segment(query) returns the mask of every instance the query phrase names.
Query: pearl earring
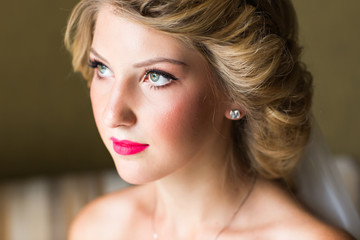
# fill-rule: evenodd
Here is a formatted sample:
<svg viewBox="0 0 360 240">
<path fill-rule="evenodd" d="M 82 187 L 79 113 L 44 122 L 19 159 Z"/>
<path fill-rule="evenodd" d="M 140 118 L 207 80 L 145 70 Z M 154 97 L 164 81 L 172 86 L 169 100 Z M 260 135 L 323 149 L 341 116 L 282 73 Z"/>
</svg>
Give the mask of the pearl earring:
<svg viewBox="0 0 360 240">
<path fill-rule="evenodd" d="M 231 119 L 236 120 L 240 119 L 241 115 L 239 110 L 230 110 L 230 115 Z"/>
</svg>

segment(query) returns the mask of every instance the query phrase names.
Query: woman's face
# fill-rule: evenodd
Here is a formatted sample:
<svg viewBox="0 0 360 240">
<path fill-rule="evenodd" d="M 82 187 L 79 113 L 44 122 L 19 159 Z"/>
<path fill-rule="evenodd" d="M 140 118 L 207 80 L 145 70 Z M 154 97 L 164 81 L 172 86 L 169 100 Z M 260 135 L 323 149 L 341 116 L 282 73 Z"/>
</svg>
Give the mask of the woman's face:
<svg viewBox="0 0 360 240">
<path fill-rule="evenodd" d="M 99 13 L 95 28 L 94 37 L 90 54 L 90 66 L 96 69 L 91 86 L 91 100 L 96 123 L 103 141 L 113 158 L 120 176 L 125 180 L 131 183 L 144 183 L 164 177 L 182 169 L 189 169 L 222 153 L 229 139 L 230 123 L 225 117 L 225 105 L 219 97 L 215 99 L 211 86 L 213 79 L 207 63 L 199 53 L 187 47 L 181 42 L 170 36 L 132 21 L 126 18 L 114 14 L 110 7 L 104 7 Z"/>
</svg>

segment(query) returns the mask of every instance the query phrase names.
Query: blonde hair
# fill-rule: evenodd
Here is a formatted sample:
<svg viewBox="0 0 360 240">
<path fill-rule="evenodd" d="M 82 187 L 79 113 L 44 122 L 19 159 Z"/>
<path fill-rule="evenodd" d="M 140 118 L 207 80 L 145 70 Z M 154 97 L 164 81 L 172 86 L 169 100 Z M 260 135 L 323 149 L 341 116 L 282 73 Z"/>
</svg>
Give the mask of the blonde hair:
<svg viewBox="0 0 360 240">
<path fill-rule="evenodd" d="M 236 174 L 244 163 L 251 169 L 269 179 L 283 179 L 288 180 L 289 176 L 299 159 L 310 133 L 310 112 L 312 93 L 312 77 L 299 60 L 301 49 L 298 44 L 296 15 L 290 0 L 204 0 L 200 1 L 182 0 L 81 0 L 75 8 L 69 20 L 65 36 L 65 44 L 73 56 L 73 66 L 75 70 L 81 72 L 85 79 L 91 81 L 93 72 L 87 65 L 97 14 L 103 4 L 110 4 L 117 13 L 125 14 L 133 19 L 184 41 L 187 45 L 196 49 L 206 58 L 218 78 L 217 87 L 226 93 L 228 97 L 246 113 L 246 117 L 233 123 L 233 149 L 236 157 L 229 158 L 230 173 Z"/>
</svg>

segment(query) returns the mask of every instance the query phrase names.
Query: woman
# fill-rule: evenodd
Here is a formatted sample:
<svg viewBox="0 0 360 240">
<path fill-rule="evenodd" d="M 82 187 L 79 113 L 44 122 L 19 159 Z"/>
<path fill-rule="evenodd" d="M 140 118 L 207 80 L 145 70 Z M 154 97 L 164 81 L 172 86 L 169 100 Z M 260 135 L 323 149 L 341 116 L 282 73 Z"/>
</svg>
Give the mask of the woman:
<svg viewBox="0 0 360 240">
<path fill-rule="evenodd" d="M 149 0 L 82 0 L 75 8 L 69 21 L 65 38 L 66 45 L 73 56 L 73 67 L 89 81 L 91 98 L 95 120 L 101 136 L 114 160 L 118 173 L 124 180 L 137 186 L 102 197 L 89 204 L 74 221 L 70 233 L 70 240 L 103 239 L 318 239 L 351 239 L 346 233 L 326 225 L 304 210 L 284 186 L 290 186 L 289 176 L 296 165 L 310 134 L 310 110 L 312 90 L 311 77 L 299 60 L 300 49 L 297 43 L 296 19 L 291 3 L 286 0 L 277 1 L 213 0 L 196 1 L 184 0 L 161 1 Z"/>
</svg>

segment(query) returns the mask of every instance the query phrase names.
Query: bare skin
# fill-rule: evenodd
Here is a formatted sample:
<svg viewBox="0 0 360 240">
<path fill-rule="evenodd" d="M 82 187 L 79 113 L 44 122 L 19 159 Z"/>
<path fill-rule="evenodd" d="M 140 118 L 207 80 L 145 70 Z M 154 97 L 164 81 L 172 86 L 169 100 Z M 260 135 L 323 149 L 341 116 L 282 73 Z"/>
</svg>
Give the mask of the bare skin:
<svg viewBox="0 0 360 240">
<path fill-rule="evenodd" d="M 230 226 L 219 238 L 223 240 L 230 239 L 258 240 L 263 239 L 325 240 L 344 240 L 353 238 L 343 231 L 329 226 L 318 220 L 303 209 L 288 193 L 275 183 L 262 179 L 258 179 L 255 187 L 249 198 Z M 152 220 L 154 212 L 155 200 L 154 194 L 156 186 L 151 184 L 142 186 L 131 187 L 127 189 L 104 196 L 94 201 L 84 208 L 75 220 L 70 231 L 69 240 L 95 240 L 99 239 L 116 240 L 121 239 L 125 240 L 130 239 L 135 240 L 152 239 L 153 230 L 152 225 Z M 189 215 L 180 217 L 186 217 L 187 221 L 174 232 L 166 231 L 165 227 L 172 228 L 171 221 L 176 221 L 177 217 L 163 219 L 156 223 L 159 239 L 191 239 L 204 240 L 214 239 L 221 228 L 223 222 L 218 224 L 211 220 L 217 216 L 212 216 L 200 223 L 196 221 L 197 217 L 183 209 Z M 175 237 L 176 231 L 183 236 Z M 213 208 L 206 211 L 211 211 L 220 206 L 214 206 Z M 217 218 L 224 219 L 223 215 Z"/>
<path fill-rule="evenodd" d="M 231 122 L 228 110 L 241 108 L 224 99 L 220 92 L 216 100 L 209 83 L 214 80 L 207 63 L 201 54 L 189 48 L 175 38 L 115 14 L 109 7 L 103 7 L 99 12 L 89 58 L 95 69 L 95 73 L 90 92 L 95 120 L 103 141 L 113 158 L 119 174 L 125 181 L 139 185 L 100 198 L 89 204 L 74 221 L 69 236 L 69 240 L 138 240 L 151 239 L 154 231 L 158 233 L 160 240 L 215 240 L 219 232 L 226 226 L 244 197 L 251 189 L 251 177 L 242 176 L 236 189 L 230 184 L 223 185 L 224 163 L 231 141 Z M 219 236 L 218 240 L 235 239 L 321 239 L 332 240 L 351 239 L 340 231 L 330 227 L 308 214 L 289 194 L 274 183 L 258 177 L 256 184 L 249 197 L 227 229 Z M 125 139 L 149 145 L 144 151 L 131 155 L 120 154 L 113 146 L 112 137 L 119 139 Z M 149 71 L 153 74 L 154 79 L 149 78 Z"/>
</svg>

